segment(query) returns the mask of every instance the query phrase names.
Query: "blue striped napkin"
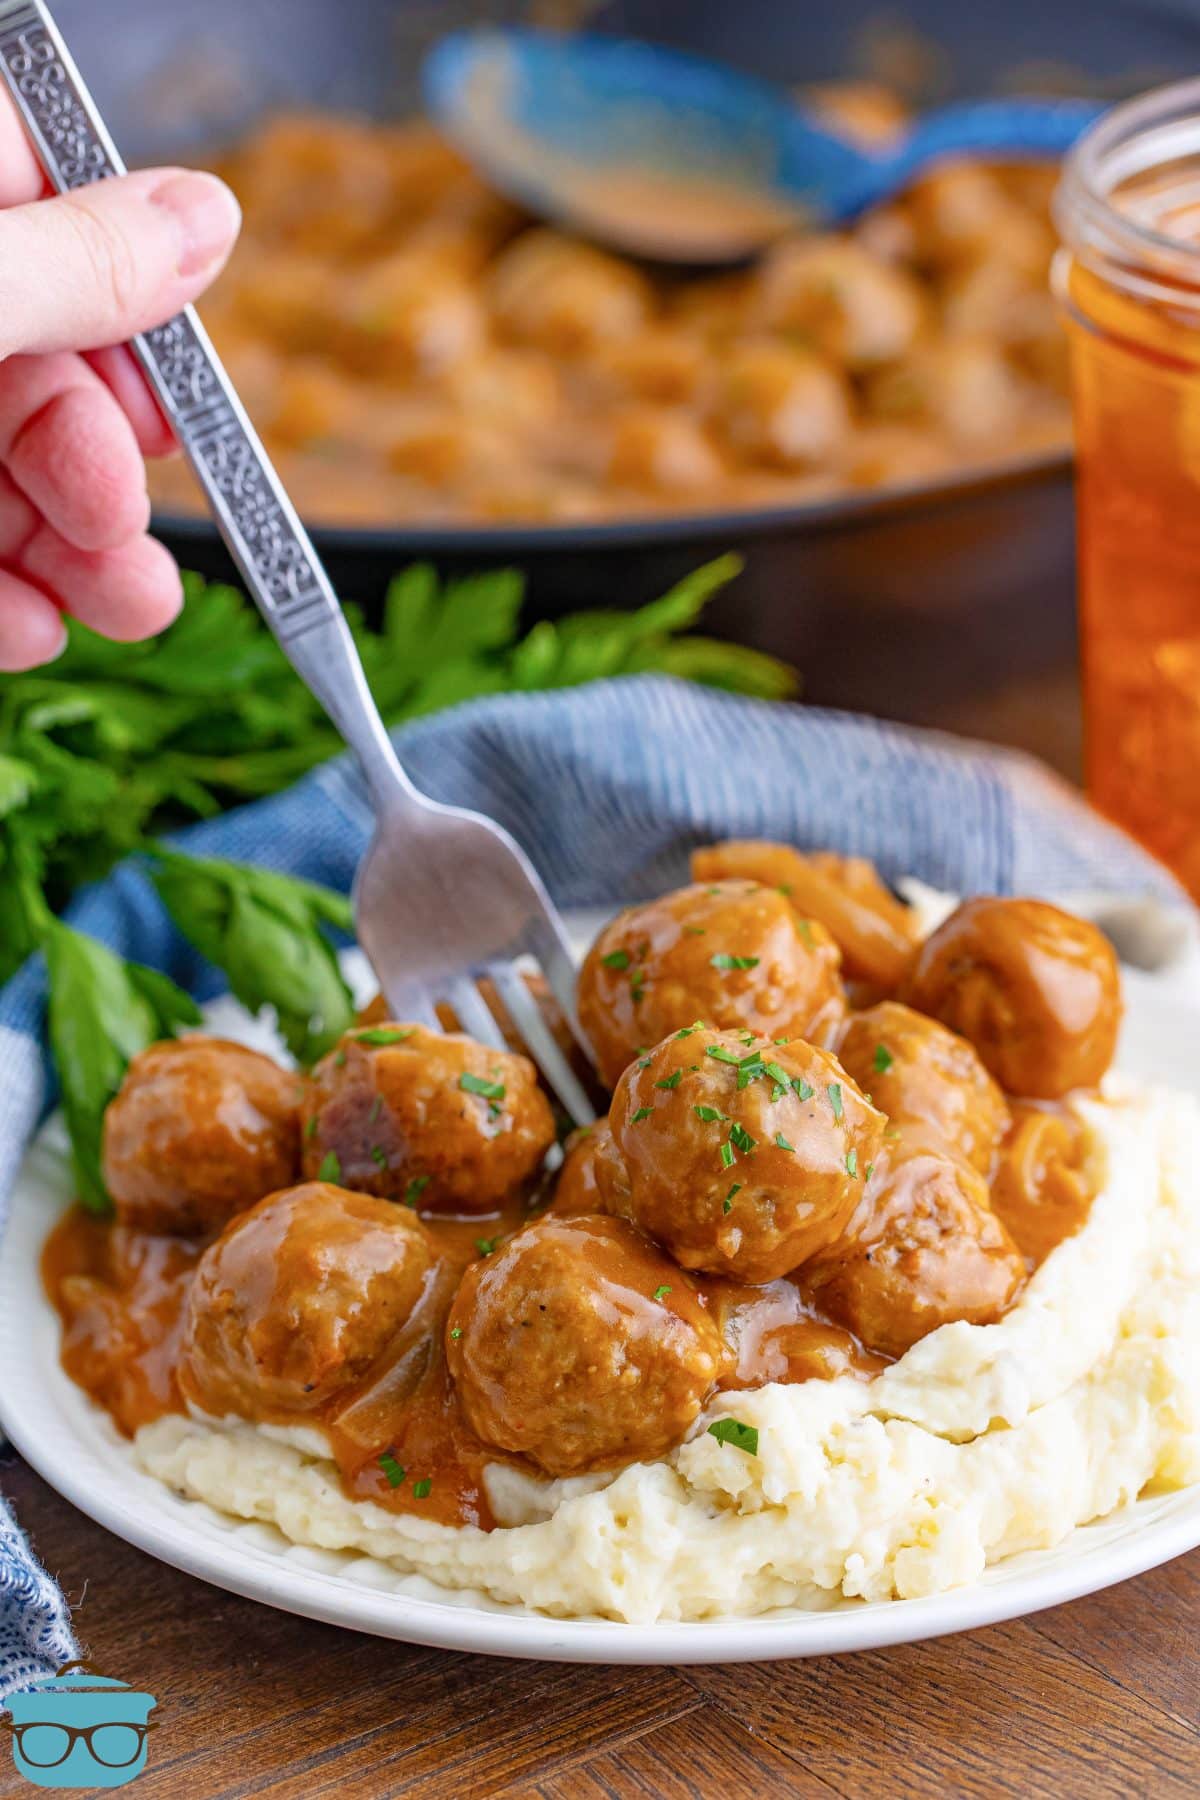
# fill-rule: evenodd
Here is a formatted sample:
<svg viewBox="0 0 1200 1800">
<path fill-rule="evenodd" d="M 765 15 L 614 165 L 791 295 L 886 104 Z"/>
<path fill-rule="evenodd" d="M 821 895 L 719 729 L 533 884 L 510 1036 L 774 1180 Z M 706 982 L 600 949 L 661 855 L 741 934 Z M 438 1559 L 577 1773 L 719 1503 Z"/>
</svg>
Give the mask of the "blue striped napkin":
<svg viewBox="0 0 1200 1800">
<path fill-rule="evenodd" d="M 412 777 L 433 797 L 486 811 L 506 825 L 531 854 L 560 906 L 586 906 L 652 895 L 685 878 L 688 848 L 724 836 L 768 837 L 872 857 L 890 879 L 913 873 L 934 886 L 960 892 L 1119 893 L 1184 903 L 1170 877 L 1118 831 L 1095 816 L 1062 783 L 1027 758 L 862 718 L 744 700 L 666 679 L 641 676 L 563 693 L 497 696 L 413 723 L 396 738 Z M 180 840 L 197 853 L 253 861 L 347 889 L 371 823 L 365 795 L 351 763 L 325 765 L 288 792 L 184 832 Z M 63 1597 L 37 1563 L 0 1499 L 0 1699 L 75 1654 Z M 0 1227 L 15 1170 L 53 1093 L 40 1039 L 45 986 L 39 965 L 31 963 L 0 994 Z M 110 945 L 167 971 L 203 999 L 220 990 L 220 978 L 176 935 L 139 868 L 129 864 L 79 898 L 70 915 L 74 923 Z"/>
</svg>

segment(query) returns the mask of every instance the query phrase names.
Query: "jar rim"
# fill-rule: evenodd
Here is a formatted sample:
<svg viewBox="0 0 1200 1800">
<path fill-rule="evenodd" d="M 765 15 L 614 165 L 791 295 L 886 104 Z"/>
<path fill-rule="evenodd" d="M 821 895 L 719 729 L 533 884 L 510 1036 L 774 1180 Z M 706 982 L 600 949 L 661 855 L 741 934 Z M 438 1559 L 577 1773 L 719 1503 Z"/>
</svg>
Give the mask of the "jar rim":
<svg viewBox="0 0 1200 1800">
<path fill-rule="evenodd" d="M 1194 282 L 1200 263 L 1200 245 L 1162 231 L 1114 205 L 1110 196 L 1125 180 L 1188 155 L 1196 155 L 1200 180 L 1200 78 L 1190 78 L 1151 91 L 1107 110 L 1080 138 L 1066 157 L 1054 202 L 1055 219 L 1066 245 L 1083 254 L 1136 262 L 1145 270 Z"/>
</svg>

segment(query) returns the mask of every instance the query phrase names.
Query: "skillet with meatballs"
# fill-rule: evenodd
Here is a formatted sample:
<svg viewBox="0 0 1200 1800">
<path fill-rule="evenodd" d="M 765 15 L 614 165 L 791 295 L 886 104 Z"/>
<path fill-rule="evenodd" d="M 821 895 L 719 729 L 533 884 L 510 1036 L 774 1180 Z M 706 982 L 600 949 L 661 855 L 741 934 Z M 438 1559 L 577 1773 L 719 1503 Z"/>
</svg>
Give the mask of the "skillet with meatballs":
<svg viewBox="0 0 1200 1800">
<path fill-rule="evenodd" d="M 567 1138 L 530 1060 L 457 1033 L 369 1015 L 306 1074 L 238 1044 L 199 1035 L 156 1045 L 133 1060 L 106 1116 L 103 1158 L 112 1216 L 70 1211 L 47 1243 L 43 1274 L 62 1321 L 64 1366 L 128 1434 L 171 1411 L 316 1433 L 349 1495 L 452 1524 L 493 1525 L 487 1471 L 498 1463 L 554 1480 L 666 1457 L 691 1433 L 716 1395 L 772 1383 L 873 1376 L 942 1324 L 999 1320 L 1044 1258 L 1086 1220 L 1093 1189 L 1086 1134 L 1068 1098 L 1098 1085 L 1114 1054 L 1121 1002 L 1113 952 L 1097 929 L 1038 900 L 970 899 L 928 937 L 866 862 L 736 841 L 695 853 L 692 884 L 621 913 L 600 932 L 581 969 L 578 1010 L 611 1098 L 598 1123 Z"/>
</svg>

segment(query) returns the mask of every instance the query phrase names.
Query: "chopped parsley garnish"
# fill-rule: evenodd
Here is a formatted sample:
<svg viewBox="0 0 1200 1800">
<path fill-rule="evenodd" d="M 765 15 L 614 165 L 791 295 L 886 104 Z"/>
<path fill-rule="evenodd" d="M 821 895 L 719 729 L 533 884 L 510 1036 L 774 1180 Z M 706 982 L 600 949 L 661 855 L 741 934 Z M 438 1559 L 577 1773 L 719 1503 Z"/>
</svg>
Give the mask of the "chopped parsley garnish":
<svg viewBox="0 0 1200 1800">
<path fill-rule="evenodd" d="M 470 1072 L 464 1072 L 459 1077 L 458 1086 L 460 1090 L 483 1097 L 494 1103 L 505 1099 L 506 1089 L 503 1083 L 481 1077 Z"/>
<path fill-rule="evenodd" d="M 865 1179 L 870 1180 L 873 1174 L 875 1165 L 872 1161 L 866 1165 L 865 1174 Z"/>
<path fill-rule="evenodd" d="M 652 1059 L 651 1055 L 643 1055 L 637 1062 L 636 1067 L 640 1072 L 650 1066 Z"/>
<path fill-rule="evenodd" d="M 381 1170 L 387 1170 L 389 1160 L 386 1150 L 380 1145 L 375 1145 L 370 1148 L 370 1155 L 372 1159 Z"/>
<path fill-rule="evenodd" d="M 462 1335 L 462 1328 L 457 1326 L 451 1328 L 449 1335 L 452 1340 L 458 1340 Z"/>
<path fill-rule="evenodd" d="M 432 1485 L 432 1478 L 426 1477 L 414 1482 L 412 1491 L 414 1499 L 423 1499 L 429 1496 Z"/>
<path fill-rule="evenodd" d="M 672 1291 L 669 1284 L 661 1284 L 654 1292 L 653 1297 L 655 1301 L 661 1300 Z"/>
<path fill-rule="evenodd" d="M 731 1186 L 723 1202 L 723 1213 L 727 1214 L 732 1210 L 733 1200 L 737 1193 L 740 1192 L 743 1184 L 734 1182 Z"/>
<path fill-rule="evenodd" d="M 602 957 L 601 961 L 604 967 L 619 970 L 623 970 L 629 968 L 631 960 L 630 953 L 624 949 L 618 949 Z"/>
<path fill-rule="evenodd" d="M 706 889 L 707 896 L 719 896 L 722 892 L 721 886 L 711 886 Z"/>
<path fill-rule="evenodd" d="M 304 1135 L 306 1140 L 311 1141 L 316 1135 L 319 1129 L 319 1115 L 313 1114 L 306 1123 Z"/>
<path fill-rule="evenodd" d="M 637 1123 L 651 1116 L 653 1112 L 653 1107 L 643 1106 L 636 1110 L 631 1119 L 631 1123 Z"/>
<path fill-rule="evenodd" d="M 790 1085 L 790 1078 L 787 1073 L 778 1062 L 771 1061 L 765 1064 L 765 1071 L 782 1089 L 787 1089 Z"/>
<path fill-rule="evenodd" d="M 786 1036 L 775 1037 L 773 1041 L 776 1046 L 785 1046 L 790 1042 L 790 1038 Z"/>
<path fill-rule="evenodd" d="M 655 1086 L 660 1089 L 672 1090 L 678 1087 L 682 1077 L 682 1069 L 677 1069 L 672 1075 L 656 1081 Z"/>
<path fill-rule="evenodd" d="M 735 1159 L 735 1154 L 731 1143 L 725 1141 L 720 1148 L 720 1155 L 722 1166 L 727 1169 L 733 1166 Z"/>
<path fill-rule="evenodd" d="M 387 1451 L 381 1454 L 377 1459 L 378 1465 L 384 1473 L 390 1488 L 396 1489 L 403 1483 L 406 1473 L 405 1469 L 398 1464 L 391 1452 Z"/>
<path fill-rule="evenodd" d="M 705 1029 L 704 1025 L 702 1021 L 696 1021 L 690 1026 L 679 1029 L 674 1035 L 677 1040 L 686 1038 L 698 1031 Z"/>
<path fill-rule="evenodd" d="M 835 1119 L 840 1123 L 844 1117 L 844 1109 L 841 1085 L 837 1083 L 832 1083 L 827 1086 L 827 1091 Z"/>
<path fill-rule="evenodd" d="M 808 948 L 815 949 L 816 944 L 810 921 L 798 917 L 795 921 L 795 928 L 797 933 Z"/>
<path fill-rule="evenodd" d="M 430 1176 L 426 1174 L 410 1178 L 406 1185 L 404 1196 L 404 1204 L 415 1207 L 418 1198 L 430 1181 Z"/>
<path fill-rule="evenodd" d="M 857 1150 L 853 1148 L 847 1154 L 845 1160 L 845 1166 L 848 1174 L 852 1177 L 856 1177 L 858 1173 L 857 1160 Z"/>
<path fill-rule="evenodd" d="M 895 1059 L 885 1044 L 881 1042 L 876 1046 L 874 1057 L 874 1067 L 877 1072 L 882 1073 L 890 1069 Z"/>
<path fill-rule="evenodd" d="M 383 1099 L 382 1095 L 377 1094 L 373 1102 L 368 1115 L 368 1123 L 373 1124 L 377 1121 L 382 1111 L 383 1105 Z"/>
<path fill-rule="evenodd" d="M 900 1128 L 895 1126 L 889 1126 L 884 1133 L 885 1139 L 892 1141 L 900 1140 L 902 1134 Z"/>
<path fill-rule="evenodd" d="M 788 1152 L 794 1153 L 796 1147 L 787 1140 L 782 1133 L 776 1133 L 774 1141 L 777 1147 Z"/>
<path fill-rule="evenodd" d="M 791 1085 L 800 1100 L 805 1102 L 813 1098 L 815 1090 L 805 1079 L 797 1077 L 792 1080 Z"/>
<path fill-rule="evenodd" d="M 705 1054 L 712 1059 L 737 1067 L 739 1062 L 738 1057 L 724 1045 L 711 1045 L 706 1047 Z"/>
<path fill-rule="evenodd" d="M 708 1434 L 713 1436 L 719 1443 L 728 1444 L 753 1456 L 758 1455 L 759 1437 L 759 1429 L 732 1418 L 726 1418 L 714 1422 L 708 1428 Z"/>
<path fill-rule="evenodd" d="M 693 1106 L 693 1112 L 703 1122 L 724 1122 L 727 1116 L 719 1109 L 711 1106 L 698 1104 Z"/>
<path fill-rule="evenodd" d="M 644 970 L 637 970 L 631 977 L 630 986 L 631 998 L 635 1006 L 640 1004 L 646 985 Z"/>
<path fill-rule="evenodd" d="M 486 1257 L 493 1253 L 500 1242 L 499 1238 L 481 1238 L 474 1239 L 475 1247 L 481 1257 Z"/>
<path fill-rule="evenodd" d="M 684 927 L 684 935 L 695 936 L 706 935 L 706 928 L 693 926 Z"/>
<path fill-rule="evenodd" d="M 341 1163 L 336 1151 L 330 1150 L 323 1159 L 318 1171 L 318 1180 L 335 1184 L 341 1183 Z"/>
<path fill-rule="evenodd" d="M 749 1030 L 743 1030 L 738 1032 L 739 1037 L 743 1043 L 748 1046 L 754 1044 L 755 1034 Z"/>
<path fill-rule="evenodd" d="M 731 1126 L 730 1137 L 730 1142 L 747 1155 L 756 1148 L 756 1141 L 745 1129 L 740 1123 L 736 1122 Z"/>
<path fill-rule="evenodd" d="M 356 1039 L 359 1043 L 371 1046 L 385 1046 L 404 1041 L 414 1034 L 416 1027 L 395 1027 L 383 1026 L 356 1032 Z"/>
<path fill-rule="evenodd" d="M 710 958 L 710 965 L 716 969 L 723 971 L 741 971 L 750 970 L 758 966 L 760 958 L 752 956 L 744 956 L 720 952 L 713 954 Z"/>
<path fill-rule="evenodd" d="M 793 888 L 791 884 L 782 883 L 784 884 L 777 884 L 775 890 L 786 897 L 790 898 L 793 892 Z"/>
</svg>

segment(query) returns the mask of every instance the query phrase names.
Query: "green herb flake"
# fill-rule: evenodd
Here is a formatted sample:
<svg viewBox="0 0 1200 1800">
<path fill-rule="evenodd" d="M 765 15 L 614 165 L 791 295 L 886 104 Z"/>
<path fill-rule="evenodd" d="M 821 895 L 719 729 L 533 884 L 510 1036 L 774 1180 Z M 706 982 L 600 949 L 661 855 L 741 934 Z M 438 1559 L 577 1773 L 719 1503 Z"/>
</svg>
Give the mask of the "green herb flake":
<svg viewBox="0 0 1200 1800">
<path fill-rule="evenodd" d="M 631 976 L 630 985 L 631 1000 L 635 1006 L 640 1004 L 645 990 L 646 980 L 644 970 L 638 970 Z"/>
<path fill-rule="evenodd" d="M 748 1046 L 753 1044 L 755 1039 L 755 1034 L 749 1030 L 739 1031 L 738 1035 L 744 1045 Z"/>
<path fill-rule="evenodd" d="M 310 1117 L 306 1123 L 304 1133 L 306 1141 L 312 1141 L 316 1136 L 319 1129 L 319 1115 L 315 1114 Z"/>
<path fill-rule="evenodd" d="M 372 1145 L 369 1153 L 371 1158 L 380 1169 L 386 1171 L 389 1165 L 389 1160 L 387 1152 L 382 1145 Z"/>
<path fill-rule="evenodd" d="M 413 1498 L 420 1500 L 427 1498 L 431 1492 L 432 1478 L 427 1477 L 413 1482 Z"/>
<path fill-rule="evenodd" d="M 341 1180 L 341 1168 L 340 1159 L 336 1151 L 330 1150 L 323 1159 L 318 1171 L 318 1181 L 339 1184 Z"/>
<path fill-rule="evenodd" d="M 601 959 L 602 965 L 608 968 L 618 970 L 625 970 L 630 966 L 631 960 L 630 953 L 624 949 L 619 949 L 604 955 Z"/>
<path fill-rule="evenodd" d="M 774 1141 L 777 1147 L 787 1152 L 794 1153 L 796 1147 L 790 1143 L 782 1133 L 776 1133 Z"/>
<path fill-rule="evenodd" d="M 693 1113 L 704 1123 L 725 1122 L 726 1116 L 720 1109 L 707 1105 L 697 1104 L 693 1106 Z"/>
<path fill-rule="evenodd" d="M 685 1039 L 693 1034 L 706 1028 L 702 1021 L 695 1021 L 690 1026 L 679 1029 L 674 1035 L 677 1040 Z"/>
<path fill-rule="evenodd" d="M 383 1472 L 390 1488 L 394 1490 L 402 1485 L 406 1475 L 405 1469 L 400 1466 L 390 1451 L 386 1451 L 377 1458 L 378 1465 Z"/>
<path fill-rule="evenodd" d="M 672 1075 L 656 1081 L 655 1086 L 660 1089 L 673 1090 L 679 1086 L 682 1078 L 682 1069 L 677 1069 Z"/>
<path fill-rule="evenodd" d="M 865 1179 L 869 1181 L 873 1175 L 875 1166 L 874 1162 L 871 1162 L 866 1165 L 865 1174 Z"/>
<path fill-rule="evenodd" d="M 792 897 L 793 889 L 791 884 L 782 883 L 784 884 L 777 884 L 774 890 L 788 898 Z"/>
<path fill-rule="evenodd" d="M 709 958 L 711 967 L 721 971 L 745 971 L 755 969 L 761 960 L 757 957 L 737 955 L 730 953 L 717 952 Z"/>
<path fill-rule="evenodd" d="M 797 934 L 809 949 L 816 949 L 816 942 L 810 921 L 802 918 L 797 918 L 794 923 Z"/>
<path fill-rule="evenodd" d="M 858 1172 L 857 1159 L 857 1150 L 853 1148 L 847 1152 L 845 1160 L 845 1165 L 847 1173 L 852 1177 L 857 1177 Z"/>
<path fill-rule="evenodd" d="M 732 1209 L 734 1198 L 742 1189 L 743 1184 L 735 1182 L 730 1187 L 722 1205 L 722 1210 L 724 1214 L 728 1214 Z"/>
<path fill-rule="evenodd" d="M 653 1299 L 659 1301 L 671 1292 L 671 1288 L 669 1284 L 662 1284 L 654 1290 Z"/>
<path fill-rule="evenodd" d="M 889 1126 L 884 1133 L 885 1139 L 889 1141 L 897 1141 L 901 1139 L 902 1133 L 899 1127 L 895 1126 Z"/>
<path fill-rule="evenodd" d="M 499 1238 L 480 1238 L 474 1240 L 475 1247 L 480 1257 L 485 1258 L 494 1252 L 500 1242 Z"/>
<path fill-rule="evenodd" d="M 739 1060 L 735 1054 L 723 1045 L 711 1045 L 706 1047 L 705 1054 L 712 1059 L 736 1067 L 738 1066 Z"/>
<path fill-rule="evenodd" d="M 503 1083 L 481 1077 L 470 1072 L 464 1072 L 459 1077 L 458 1086 L 459 1090 L 483 1097 L 492 1102 L 500 1102 L 505 1098 L 506 1089 Z"/>
<path fill-rule="evenodd" d="M 684 935 L 691 936 L 695 936 L 706 935 L 706 928 L 693 926 L 684 927 Z"/>
<path fill-rule="evenodd" d="M 357 1032 L 355 1036 L 358 1043 L 372 1047 L 384 1047 L 404 1041 L 415 1034 L 416 1027 L 404 1027 L 385 1026 L 371 1028 Z"/>
<path fill-rule="evenodd" d="M 874 1069 L 880 1073 L 885 1073 L 892 1067 L 895 1058 L 884 1043 L 880 1042 L 876 1047 L 874 1055 Z"/>
<path fill-rule="evenodd" d="M 778 1062 L 771 1061 L 765 1064 L 765 1071 L 773 1080 L 777 1084 L 785 1090 L 790 1086 L 790 1079 L 787 1073 Z"/>
<path fill-rule="evenodd" d="M 842 1122 L 844 1118 L 844 1108 L 842 1090 L 840 1083 L 830 1083 L 827 1088 L 827 1092 L 832 1108 L 835 1120 Z"/>
<path fill-rule="evenodd" d="M 805 1079 L 798 1077 L 792 1079 L 791 1085 L 797 1096 L 802 1102 L 806 1102 L 814 1097 L 815 1090 Z"/>
<path fill-rule="evenodd" d="M 748 1455 L 757 1456 L 759 1444 L 759 1429 L 732 1418 L 726 1418 L 714 1422 L 708 1428 L 708 1434 L 713 1436 L 719 1443 L 729 1445 L 742 1451 Z"/>
<path fill-rule="evenodd" d="M 775 1037 L 773 1041 L 775 1045 L 781 1047 L 785 1046 L 791 1041 L 789 1037 L 785 1036 Z"/>
<path fill-rule="evenodd" d="M 720 1148 L 720 1157 L 722 1166 L 726 1169 L 733 1167 L 735 1159 L 735 1154 L 731 1143 L 725 1141 Z"/>
<path fill-rule="evenodd" d="M 404 1196 L 404 1204 L 414 1208 L 420 1196 L 431 1180 L 429 1175 L 425 1174 L 412 1177 L 407 1181 Z"/>
<path fill-rule="evenodd" d="M 757 1140 L 750 1135 L 740 1123 L 735 1123 L 731 1126 L 730 1135 L 730 1142 L 745 1154 L 751 1153 L 756 1147 Z"/>
<path fill-rule="evenodd" d="M 644 1106 L 637 1109 L 632 1116 L 631 1123 L 634 1124 L 652 1116 L 653 1108 L 648 1106 Z"/>
<path fill-rule="evenodd" d="M 450 1329 L 449 1335 L 451 1339 L 457 1341 L 463 1334 L 461 1327 L 455 1326 Z"/>
</svg>

